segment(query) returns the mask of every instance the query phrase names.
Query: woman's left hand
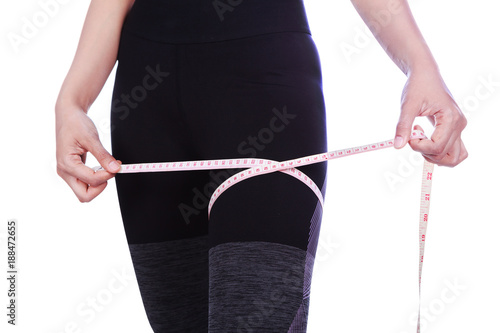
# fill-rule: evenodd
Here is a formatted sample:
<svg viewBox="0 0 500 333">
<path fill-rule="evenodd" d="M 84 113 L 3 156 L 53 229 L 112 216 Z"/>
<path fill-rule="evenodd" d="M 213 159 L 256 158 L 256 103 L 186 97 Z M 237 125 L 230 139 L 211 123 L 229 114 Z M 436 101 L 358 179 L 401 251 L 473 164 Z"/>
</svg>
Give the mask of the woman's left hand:
<svg viewBox="0 0 500 333">
<path fill-rule="evenodd" d="M 426 160 L 437 165 L 443 166 L 454 167 L 467 158 L 468 154 L 461 137 L 461 133 L 467 124 L 467 120 L 454 100 L 440 75 L 437 71 L 420 70 L 411 72 L 408 76 L 408 80 L 403 91 L 401 103 L 401 112 L 396 131 L 395 148 L 401 148 L 408 142 L 412 149 L 421 153 Z M 427 116 L 435 128 L 430 139 L 415 139 L 408 141 L 411 133 L 414 120 L 418 116 Z M 421 126 L 415 125 L 413 128 L 422 130 Z"/>
</svg>

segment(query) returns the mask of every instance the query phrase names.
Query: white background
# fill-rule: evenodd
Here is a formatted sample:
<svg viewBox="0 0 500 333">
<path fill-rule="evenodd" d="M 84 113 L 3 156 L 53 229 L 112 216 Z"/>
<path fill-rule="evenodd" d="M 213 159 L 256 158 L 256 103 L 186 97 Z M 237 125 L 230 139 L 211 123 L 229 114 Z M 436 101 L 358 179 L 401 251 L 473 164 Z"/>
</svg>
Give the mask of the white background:
<svg viewBox="0 0 500 333">
<path fill-rule="evenodd" d="M 15 218 L 19 225 L 18 257 L 19 261 L 18 327 L 6 324 L 7 285 L 4 277 L 0 283 L 1 331 L 54 333 L 71 332 L 151 332 L 142 305 L 126 243 L 113 179 L 105 191 L 90 203 L 82 204 L 55 171 L 54 104 L 61 84 L 71 63 L 90 0 L 66 1 L 37 33 L 16 49 L 8 40 L 8 33 L 20 34 L 24 19 L 31 21 L 42 9 L 36 0 L 3 2 L 0 6 L 1 38 L 0 188 L 0 218 L 1 266 L 6 270 L 5 237 L 8 219 Z M 410 3 L 418 23 L 439 64 L 443 77 L 468 119 L 468 125 L 462 136 L 470 156 L 456 168 L 439 167 L 435 169 L 423 280 L 422 304 L 424 332 L 499 332 L 500 297 L 498 258 L 500 251 L 499 175 L 498 138 L 500 95 L 500 58 L 498 9 L 492 1 L 415 0 Z M 314 271 L 308 331 L 312 333 L 333 332 L 352 333 L 363 332 L 398 333 L 416 332 L 415 315 L 418 308 L 418 211 L 422 158 L 408 146 L 402 150 L 388 149 L 329 162 L 329 179 L 319 247 Z M 328 116 L 329 149 L 333 150 L 392 139 L 399 115 L 399 99 L 406 78 L 386 55 L 364 25 L 349 1 L 305 0 L 312 31 L 321 56 Z M 114 72 L 89 113 L 99 130 L 102 142 L 110 150 L 108 121 Z M 429 136 L 433 130 L 427 119 L 417 119 Z M 341 50 L 348 45 L 357 51 L 348 58 Z M 100 311 L 95 310 L 87 303 L 94 297 Z M 399 177 L 392 186 L 387 177 Z M 87 165 L 97 165 L 90 157 Z"/>
</svg>

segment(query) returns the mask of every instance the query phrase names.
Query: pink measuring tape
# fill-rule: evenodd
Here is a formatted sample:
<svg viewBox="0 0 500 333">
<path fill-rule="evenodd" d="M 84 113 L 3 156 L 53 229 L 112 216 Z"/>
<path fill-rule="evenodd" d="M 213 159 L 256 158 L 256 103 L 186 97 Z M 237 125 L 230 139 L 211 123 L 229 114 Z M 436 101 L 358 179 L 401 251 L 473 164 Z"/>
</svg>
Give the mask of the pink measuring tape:
<svg viewBox="0 0 500 333">
<path fill-rule="evenodd" d="M 271 160 L 254 158 L 188 161 L 132 164 L 122 164 L 119 173 L 160 172 L 202 170 L 241 168 L 249 168 L 228 178 L 215 190 L 209 202 L 208 211 L 208 217 L 210 217 L 211 208 L 219 196 L 230 187 L 246 179 L 256 176 L 279 171 L 294 177 L 309 187 L 316 195 L 323 207 L 323 196 L 317 185 L 306 175 L 294 167 L 298 167 L 352 155 L 394 146 L 393 139 L 372 144 L 322 153 L 280 162 Z M 429 213 L 432 178 L 434 164 L 424 160 L 422 179 L 420 205 L 419 234 L 419 303 L 421 300 L 421 281 L 426 232 Z M 427 138 L 422 131 L 414 130 L 409 139 L 422 139 Z M 420 333 L 420 302 L 419 307 L 417 326 L 417 333 Z M 101 165 L 93 168 L 96 172 L 103 169 Z"/>
</svg>

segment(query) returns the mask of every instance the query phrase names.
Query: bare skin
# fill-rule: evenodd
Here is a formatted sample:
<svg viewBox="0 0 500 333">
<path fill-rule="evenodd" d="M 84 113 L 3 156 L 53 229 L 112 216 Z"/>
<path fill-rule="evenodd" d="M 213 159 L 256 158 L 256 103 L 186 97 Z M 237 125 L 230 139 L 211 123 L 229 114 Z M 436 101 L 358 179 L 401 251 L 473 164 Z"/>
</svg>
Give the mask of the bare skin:
<svg viewBox="0 0 500 333">
<path fill-rule="evenodd" d="M 426 160 L 440 166 L 454 167 L 464 160 L 469 155 L 461 139 L 461 133 L 467 124 L 465 117 L 451 95 L 440 74 L 436 63 L 425 41 L 416 24 L 406 0 L 352 0 L 353 5 L 389 56 L 408 78 L 402 94 L 400 118 L 397 125 L 395 139 L 395 146 L 400 149 L 408 142 L 412 149 L 421 153 Z M 435 128 L 430 139 L 417 139 L 408 141 L 412 128 L 412 124 L 417 116 L 427 116 Z M 417 124 L 414 128 L 422 130 Z"/>
<path fill-rule="evenodd" d="M 55 107 L 56 119 L 56 146 L 57 172 L 67 183 L 81 202 L 89 202 L 102 192 L 107 185 L 107 180 L 111 179 L 119 171 L 121 162 L 117 160 L 107 152 L 100 142 L 97 130 L 93 122 L 87 115 L 88 110 L 97 97 L 115 64 L 119 42 L 121 29 L 124 19 L 135 0 L 93 0 L 90 5 L 74 60 L 67 76 L 61 88 Z M 106 171 L 95 172 L 84 164 L 87 152 L 91 152 Z"/>
<path fill-rule="evenodd" d="M 105 189 L 108 180 L 115 176 L 120 169 L 121 161 L 116 160 L 101 144 L 96 127 L 87 114 L 90 107 L 97 97 L 115 64 L 118 48 L 121 28 L 124 20 L 135 0 L 92 0 L 84 25 L 74 60 L 62 86 L 55 106 L 56 120 L 56 146 L 57 172 L 67 183 L 81 202 L 90 202 Z M 353 5 L 370 28 L 383 48 L 400 69 L 407 75 L 408 79 L 403 91 L 400 117 L 396 131 L 396 147 L 401 148 L 408 143 L 412 149 L 421 153 L 425 159 L 438 165 L 453 167 L 457 165 L 467 157 L 467 152 L 460 136 L 467 123 L 465 118 L 449 92 L 440 74 L 436 63 L 415 22 L 406 0 L 352 0 Z M 435 128 L 431 139 L 417 139 L 408 141 L 414 119 L 418 116 L 427 116 Z M 96 172 L 85 165 L 86 155 L 89 151 L 105 170 Z M 373 24 L 380 21 L 381 12 L 390 13 L 386 24 Z M 418 125 L 413 128 L 421 129 Z"/>
</svg>

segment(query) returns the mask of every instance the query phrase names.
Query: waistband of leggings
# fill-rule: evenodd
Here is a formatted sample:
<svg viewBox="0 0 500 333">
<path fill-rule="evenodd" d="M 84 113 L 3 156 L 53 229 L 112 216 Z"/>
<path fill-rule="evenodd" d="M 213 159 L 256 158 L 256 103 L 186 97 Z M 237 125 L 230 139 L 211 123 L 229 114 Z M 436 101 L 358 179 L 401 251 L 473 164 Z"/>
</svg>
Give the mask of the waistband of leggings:
<svg viewBox="0 0 500 333">
<path fill-rule="evenodd" d="M 304 5 L 302 0 L 136 0 L 126 18 L 123 28 L 139 36 L 152 40 L 170 43 L 196 43 L 221 41 L 269 33 L 291 31 L 311 34 Z"/>
</svg>

